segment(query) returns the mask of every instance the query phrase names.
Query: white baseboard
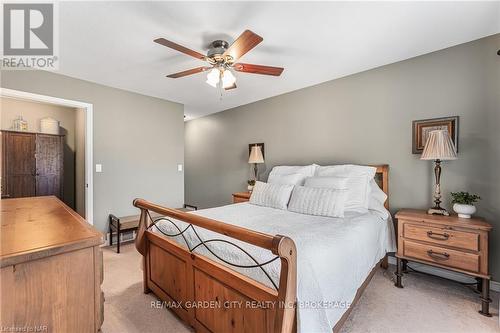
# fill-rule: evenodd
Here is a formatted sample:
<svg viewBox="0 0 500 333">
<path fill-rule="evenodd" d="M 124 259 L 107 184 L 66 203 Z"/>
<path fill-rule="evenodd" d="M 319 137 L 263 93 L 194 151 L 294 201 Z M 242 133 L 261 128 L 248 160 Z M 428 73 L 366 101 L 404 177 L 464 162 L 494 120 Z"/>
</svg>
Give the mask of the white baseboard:
<svg viewBox="0 0 500 333">
<path fill-rule="evenodd" d="M 464 274 L 435 267 L 415 262 L 410 262 L 412 267 L 420 271 L 438 276 L 449 279 L 464 283 L 471 283 L 476 280 Z M 497 292 L 500 292 L 500 282 L 495 281 L 491 280 L 490 283 L 490 289 Z M 396 266 L 396 258 L 392 256 L 389 256 L 389 263 Z"/>
</svg>

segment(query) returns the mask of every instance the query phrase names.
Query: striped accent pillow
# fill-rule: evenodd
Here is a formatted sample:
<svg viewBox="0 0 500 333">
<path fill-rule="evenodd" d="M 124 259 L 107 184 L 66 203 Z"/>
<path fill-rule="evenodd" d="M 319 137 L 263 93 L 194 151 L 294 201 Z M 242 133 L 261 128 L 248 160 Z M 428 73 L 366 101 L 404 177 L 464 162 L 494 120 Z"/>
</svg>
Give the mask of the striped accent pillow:
<svg viewBox="0 0 500 333">
<path fill-rule="evenodd" d="M 333 217 L 344 217 L 344 209 L 347 196 L 347 191 L 344 189 L 322 188 L 318 188 L 299 186 L 295 186 L 288 207 L 288 211 L 310 215 Z"/>
<path fill-rule="evenodd" d="M 249 202 L 252 204 L 274 208 L 286 210 L 294 185 L 286 184 L 275 184 L 265 183 L 257 181 L 252 192 Z"/>
</svg>

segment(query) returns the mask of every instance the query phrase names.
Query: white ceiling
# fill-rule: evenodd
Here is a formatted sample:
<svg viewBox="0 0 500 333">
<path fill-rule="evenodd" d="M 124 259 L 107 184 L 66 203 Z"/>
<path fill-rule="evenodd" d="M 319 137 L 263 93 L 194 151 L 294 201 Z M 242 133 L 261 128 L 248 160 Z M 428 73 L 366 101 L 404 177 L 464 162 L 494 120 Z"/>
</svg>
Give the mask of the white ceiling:
<svg viewBox="0 0 500 333">
<path fill-rule="evenodd" d="M 184 103 L 187 118 L 194 118 L 288 92 L 372 68 L 406 59 L 500 32 L 500 2 L 315 2 L 199 2 L 195 3 L 151 2 L 60 2 L 60 72 L 66 75 L 169 100 Z M 153 39 L 163 37 L 205 54 L 209 42 L 218 39 L 224 39 L 231 43 L 244 29 L 250 29 L 264 38 L 263 42 L 241 58 L 242 62 L 285 67 L 281 77 L 236 73 L 238 89 L 224 93 L 221 100 L 218 91 L 205 83 L 206 73 L 178 79 L 166 79 L 165 75 L 203 65 L 201 61 L 154 43 Z"/>
</svg>

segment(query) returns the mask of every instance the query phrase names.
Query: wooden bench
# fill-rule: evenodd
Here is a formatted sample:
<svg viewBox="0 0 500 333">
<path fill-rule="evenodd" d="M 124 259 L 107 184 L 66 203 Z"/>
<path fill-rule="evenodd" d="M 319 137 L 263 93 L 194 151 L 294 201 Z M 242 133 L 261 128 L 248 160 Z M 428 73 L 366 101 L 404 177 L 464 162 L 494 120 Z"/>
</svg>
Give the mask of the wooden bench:
<svg viewBox="0 0 500 333">
<path fill-rule="evenodd" d="M 109 245 L 112 246 L 113 244 L 113 232 L 116 232 L 117 238 L 117 253 L 120 253 L 120 235 L 125 232 L 137 230 L 139 225 L 139 221 L 140 215 L 136 215 L 121 217 L 117 217 L 111 213 L 109 216 Z"/>
<path fill-rule="evenodd" d="M 122 217 L 117 217 L 111 213 L 109 216 L 109 245 L 112 246 L 113 244 L 113 232 L 116 232 L 117 238 L 117 253 L 120 253 L 120 242 L 121 244 L 120 235 L 123 233 L 138 230 L 140 215 L 134 215 Z M 185 204 L 183 208 L 176 208 L 179 210 L 186 211 L 197 210 L 197 207 Z M 160 217 L 162 215 L 150 212 L 152 218 Z"/>
</svg>

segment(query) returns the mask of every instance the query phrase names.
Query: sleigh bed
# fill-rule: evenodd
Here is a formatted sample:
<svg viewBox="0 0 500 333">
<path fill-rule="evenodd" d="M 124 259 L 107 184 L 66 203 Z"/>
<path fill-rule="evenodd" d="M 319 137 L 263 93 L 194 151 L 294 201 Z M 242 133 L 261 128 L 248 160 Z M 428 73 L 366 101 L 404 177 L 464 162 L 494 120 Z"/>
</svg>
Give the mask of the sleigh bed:
<svg viewBox="0 0 500 333">
<path fill-rule="evenodd" d="M 387 266 L 386 252 L 394 250 L 384 244 L 393 243 L 392 221 L 381 221 L 370 214 L 348 216 L 344 219 L 316 217 L 243 203 L 188 213 L 163 207 L 137 198 L 133 204 L 141 210 L 140 223 L 136 240 L 136 248 L 144 256 L 144 293 L 152 292 L 163 301 L 162 305 L 172 310 L 179 318 L 199 332 L 282 332 L 339 330 L 374 273 L 379 262 Z M 381 189 L 388 195 L 388 165 L 377 166 L 376 180 Z M 332 300 L 331 307 L 319 310 L 310 308 L 309 300 Z M 151 218 L 151 211 L 164 217 Z M 345 249 L 346 253 L 342 253 L 339 248 Z"/>
</svg>

